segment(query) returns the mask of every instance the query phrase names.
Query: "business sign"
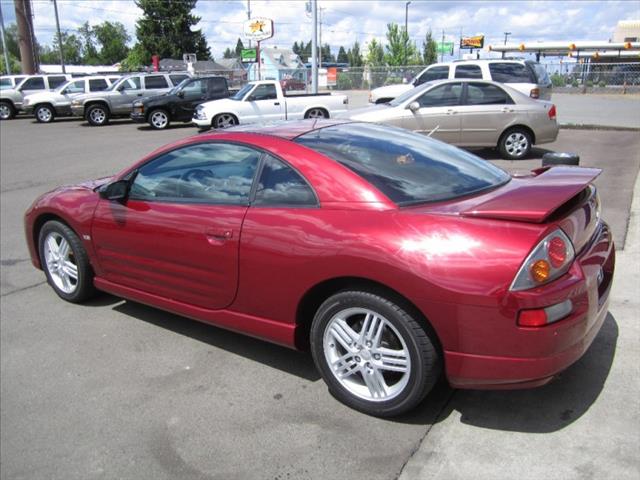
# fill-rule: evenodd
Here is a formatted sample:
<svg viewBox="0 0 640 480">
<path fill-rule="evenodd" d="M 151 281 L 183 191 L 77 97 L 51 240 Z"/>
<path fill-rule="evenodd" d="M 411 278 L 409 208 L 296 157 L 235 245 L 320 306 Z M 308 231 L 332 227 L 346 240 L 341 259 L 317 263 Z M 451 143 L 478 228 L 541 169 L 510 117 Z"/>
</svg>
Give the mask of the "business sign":
<svg viewBox="0 0 640 480">
<path fill-rule="evenodd" d="M 257 53 L 255 48 L 250 48 L 252 49 L 242 49 L 241 52 L 241 60 L 243 63 L 247 63 L 256 62 Z"/>
<path fill-rule="evenodd" d="M 336 86 L 337 84 L 337 67 L 331 67 L 327 68 L 327 86 Z"/>
<path fill-rule="evenodd" d="M 480 36 L 466 37 L 462 37 L 460 40 L 460 49 L 479 49 L 483 48 L 484 44 L 484 35 L 478 35 Z"/>
<path fill-rule="evenodd" d="M 246 39 L 258 41 L 264 40 L 272 37 L 274 33 L 273 20 L 262 17 L 256 17 L 251 19 L 250 19 L 243 22 L 243 32 Z"/>
<path fill-rule="evenodd" d="M 454 49 L 454 42 L 437 42 L 436 46 L 436 50 L 437 54 L 444 54 L 453 55 Z"/>
</svg>

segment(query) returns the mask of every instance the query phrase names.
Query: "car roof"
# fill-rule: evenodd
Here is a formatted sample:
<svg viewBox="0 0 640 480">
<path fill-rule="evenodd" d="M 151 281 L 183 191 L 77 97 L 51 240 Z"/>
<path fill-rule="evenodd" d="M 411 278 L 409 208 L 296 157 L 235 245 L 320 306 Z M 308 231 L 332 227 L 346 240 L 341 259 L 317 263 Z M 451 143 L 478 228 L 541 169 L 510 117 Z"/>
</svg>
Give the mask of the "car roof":
<svg viewBox="0 0 640 480">
<path fill-rule="evenodd" d="M 303 119 L 305 120 L 287 121 L 282 121 L 258 124 L 242 125 L 225 129 L 224 132 L 236 132 L 269 135 L 279 137 L 288 140 L 292 140 L 311 131 L 336 125 L 355 122 L 346 119 L 342 120 L 338 119 Z M 216 131 L 199 134 L 204 136 L 211 135 L 212 139 L 216 136 Z"/>
</svg>

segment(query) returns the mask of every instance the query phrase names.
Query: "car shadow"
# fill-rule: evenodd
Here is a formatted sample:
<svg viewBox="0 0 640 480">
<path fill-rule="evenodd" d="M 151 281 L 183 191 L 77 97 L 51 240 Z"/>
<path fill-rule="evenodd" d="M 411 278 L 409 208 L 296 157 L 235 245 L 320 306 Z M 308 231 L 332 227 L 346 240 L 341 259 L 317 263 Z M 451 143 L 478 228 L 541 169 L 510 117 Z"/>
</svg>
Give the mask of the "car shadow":
<svg viewBox="0 0 640 480">
<path fill-rule="evenodd" d="M 532 147 L 528 155 L 518 160 L 513 160 L 503 159 L 498 150 L 494 148 L 470 148 L 464 149 L 486 160 L 500 160 L 518 162 L 518 161 L 537 160 L 541 160 L 542 156 L 546 153 L 553 153 L 554 151 L 548 149 L 537 147 Z"/>
<path fill-rule="evenodd" d="M 187 128 L 195 128 L 193 124 L 189 123 L 184 123 L 173 123 L 169 124 L 166 128 L 162 130 L 158 130 L 153 128 L 147 124 L 141 125 L 136 128 L 140 131 L 156 131 L 160 132 L 164 130 L 182 129 Z"/>
<path fill-rule="evenodd" d="M 393 420 L 404 423 L 422 424 L 433 408 L 428 404 L 445 402 L 435 422 L 440 422 L 448 418 L 454 410 L 459 412 L 462 423 L 482 428 L 514 432 L 539 433 L 549 433 L 563 429 L 580 418 L 594 404 L 601 392 L 608 376 L 615 356 L 618 333 L 618 326 L 613 316 L 609 311 L 600 331 L 583 357 L 566 370 L 555 377 L 553 381 L 542 387 L 524 390 L 454 390 L 446 385 L 439 385 L 425 400 L 422 407 L 412 413 Z"/>
<path fill-rule="evenodd" d="M 300 352 L 284 347 L 200 322 L 131 301 L 126 300 L 112 307 L 114 310 L 140 320 L 191 338 L 198 341 L 269 366 L 309 381 L 317 381 L 321 378 L 316 369 L 310 354 L 306 352 Z"/>
</svg>

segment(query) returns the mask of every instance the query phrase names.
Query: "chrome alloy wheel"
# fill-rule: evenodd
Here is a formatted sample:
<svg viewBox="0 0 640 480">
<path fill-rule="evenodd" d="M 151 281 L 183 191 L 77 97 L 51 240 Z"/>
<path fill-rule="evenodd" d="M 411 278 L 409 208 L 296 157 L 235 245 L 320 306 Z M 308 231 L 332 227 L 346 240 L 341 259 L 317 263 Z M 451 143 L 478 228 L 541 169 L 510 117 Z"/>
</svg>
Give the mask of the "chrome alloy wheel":
<svg viewBox="0 0 640 480">
<path fill-rule="evenodd" d="M 39 107 L 36 112 L 36 115 L 39 121 L 46 123 L 50 122 L 52 120 L 53 114 L 50 108 L 46 107 Z"/>
<path fill-rule="evenodd" d="M 9 119 L 11 115 L 11 109 L 9 105 L 3 102 L 4 103 L 0 103 L 0 119 Z"/>
<path fill-rule="evenodd" d="M 408 384 L 411 371 L 411 361 L 407 344 L 398 331 L 388 320 L 374 311 L 364 308 L 347 308 L 335 314 L 328 323 L 323 336 L 323 347 L 325 358 L 334 376 L 342 386 L 355 396 L 370 401 L 387 401 L 399 396 Z"/>
<path fill-rule="evenodd" d="M 218 128 L 227 128 L 232 126 L 236 126 L 237 122 L 234 116 L 230 114 L 221 114 L 216 117 L 216 125 L 214 125 Z"/>
<path fill-rule="evenodd" d="M 106 120 L 106 115 L 105 111 L 101 108 L 93 108 L 89 114 L 92 121 L 96 124 L 103 124 Z"/>
<path fill-rule="evenodd" d="M 78 269 L 73 251 L 70 246 L 69 242 L 60 234 L 56 232 L 50 232 L 47 236 L 44 243 L 44 255 L 47 270 L 52 280 L 58 288 L 66 294 L 70 294 L 74 292 L 78 285 Z"/>
<path fill-rule="evenodd" d="M 505 141 L 505 149 L 510 156 L 515 157 L 519 157 L 523 155 L 528 151 L 529 145 L 529 140 L 523 133 L 519 132 L 514 132 L 509 134 Z"/>
<path fill-rule="evenodd" d="M 164 111 L 158 110 L 152 113 L 150 120 L 154 128 L 159 129 L 164 129 L 168 125 L 169 121 L 168 115 Z"/>
<path fill-rule="evenodd" d="M 310 109 L 307 113 L 306 118 L 326 118 L 326 114 L 323 110 L 318 108 Z"/>
</svg>

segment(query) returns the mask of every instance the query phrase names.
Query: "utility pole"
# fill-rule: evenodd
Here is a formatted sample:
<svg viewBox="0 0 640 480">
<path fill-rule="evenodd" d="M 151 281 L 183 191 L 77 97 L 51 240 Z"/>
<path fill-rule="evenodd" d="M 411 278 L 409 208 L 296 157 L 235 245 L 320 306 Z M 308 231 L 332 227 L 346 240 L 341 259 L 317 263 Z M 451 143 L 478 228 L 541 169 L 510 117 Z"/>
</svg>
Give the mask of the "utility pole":
<svg viewBox="0 0 640 480">
<path fill-rule="evenodd" d="M 408 9 L 409 5 L 413 2 L 409 1 L 405 1 L 405 32 L 406 38 L 405 36 L 404 51 L 404 56 L 403 65 L 407 65 L 407 49 L 409 40 L 408 31 Z"/>
<path fill-rule="evenodd" d="M 461 58 L 462 50 L 460 47 L 460 46 L 462 43 L 463 28 L 461 26 L 460 28 L 460 39 L 458 47 L 458 59 L 460 60 Z"/>
<path fill-rule="evenodd" d="M 251 18 L 251 7 L 250 9 L 251 0 L 247 0 L 247 19 L 250 20 Z M 249 48 L 251 48 L 251 39 L 249 39 Z"/>
<path fill-rule="evenodd" d="M 34 51 L 34 41 L 31 24 L 31 17 L 30 0 L 14 0 L 14 4 L 16 16 L 16 21 L 18 29 L 18 38 L 21 60 L 22 73 L 28 75 L 32 75 L 36 73 L 36 69 Z"/>
<path fill-rule="evenodd" d="M 322 44 L 322 12 L 326 8 L 323 7 L 319 8 L 319 12 L 320 10 L 319 17 L 319 54 L 318 65 L 320 69 L 322 66 L 323 47 Z"/>
<path fill-rule="evenodd" d="M 1 3 L 0 4 L 0 32 L 2 39 L 2 43 L 6 70 L 6 74 L 8 75 L 12 74 L 8 54 L 5 36 L 4 22 L 3 19 Z"/>
<path fill-rule="evenodd" d="M 312 26 L 312 93 L 318 93 L 318 47 L 317 43 L 318 37 L 318 23 L 317 4 L 317 0 L 311 0 L 312 14 L 313 23 Z"/>
<path fill-rule="evenodd" d="M 508 36 L 512 35 L 511 34 L 511 32 L 504 32 L 504 45 L 508 44 L 507 43 Z M 505 58 L 505 53 L 507 52 L 502 52 L 502 54 L 501 58 Z"/>
<path fill-rule="evenodd" d="M 57 6 L 57 0 L 53 0 L 55 15 L 58 40 L 59 53 L 60 57 L 60 61 L 63 74 L 66 74 L 66 70 L 64 60 L 63 49 L 62 38 L 60 28 L 58 11 Z"/>
<path fill-rule="evenodd" d="M 441 47 L 444 45 L 445 36 L 445 32 L 443 28 L 442 33 L 442 40 Z M 444 50 L 441 48 L 441 57 L 440 61 L 442 64 L 443 60 Z"/>
</svg>

